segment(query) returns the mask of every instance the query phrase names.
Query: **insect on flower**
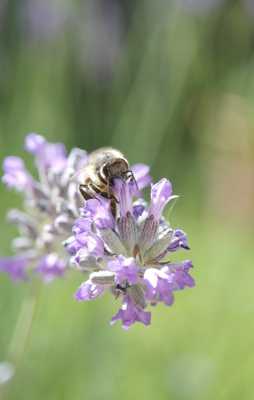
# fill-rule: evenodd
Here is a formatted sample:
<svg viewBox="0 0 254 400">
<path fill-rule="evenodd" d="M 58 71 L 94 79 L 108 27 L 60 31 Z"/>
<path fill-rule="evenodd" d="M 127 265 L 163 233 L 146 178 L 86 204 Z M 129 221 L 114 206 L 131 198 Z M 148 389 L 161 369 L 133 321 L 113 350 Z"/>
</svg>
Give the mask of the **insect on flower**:
<svg viewBox="0 0 254 400">
<path fill-rule="evenodd" d="M 122 321 L 123 328 L 127 329 L 137 321 L 149 326 L 151 320 L 151 312 L 147 310 L 150 305 L 154 306 L 159 303 L 163 303 L 168 306 L 172 305 L 174 301 L 174 293 L 187 287 L 192 287 L 196 284 L 190 273 L 193 266 L 190 260 L 171 262 L 172 253 L 182 249 L 189 250 L 186 233 L 180 229 L 173 229 L 163 216 L 163 211 L 167 204 L 178 196 L 173 195 L 171 182 L 164 178 L 151 186 L 151 200 L 149 205 L 140 195 L 133 194 L 132 186 L 129 180 L 115 179 L 112 189 L 119 202 L 115 204 L 117 213 L 113 215 L 110 200 L 98 194 L 96 198 L 86 200 L 79 219 L 74 223 L 73 234 L 65 243 L 65 247 L 72 257 L 71 262 L 77 269 L 88 273 L 88 279 L 81 284 L 75 295 L 76 301 L 89 301 L 101 296 L 108 291 L 112 293 L 116 299 L 122 301 L 121 307 L 111 320 L 112 325 L 118 320 Z M 143 188 L 148 179 L 144 180 L 145 172 L 144 165 L 138 175 L 134 165 L 135 176 L 139 187 L 140 177 L 137 175 L 143 176 Z"/>
<path fill-rule="evenodd" d="M 111 200 L 112 208 L 114 211 L 115 206 L 118 201 L 113 192 L 113 183 L 116 178 L 126 181 L 130 179 L 137 185 L 134 175 L 129 166 L 129 162 L 128 161 L 121 152 L 115 149 L 109 147 L 107 148 L 101 148 L 91 153 L 88 158 L 88 163 L 81 172 L 80 177 L 82 182 L 79 187 L 81 194 L 86 200 L 96 198 L 98 194 Z"/>
<path fill-rule="evenodd" d="M 26 168 L 24 161 L 20 158 L 11 156 L 6 158 L 3 163 L 4 172 L 2 180 L 6 186 L 19 192 L 21 196 L 21 209 L 11 210 L 8 214 L 8 220 L 17 226 L 19 234 L 12 242 L 14 253 L 12 257 L 0 257 L 0 270 L 9 274 L 13 280 L 25 279 L 34 272 L 39 273 L 45 281 L 50 281 L 54 278 L 63 275 L 69 266 L 69 256 L 65 251 L 62 244 L 71 234 L 73 225 L 80 215 L 80 209 L 84 204 L 84 200 L 78 189 L 79 181 L 79 171 L 86 171 L 87 162 L 91 166 L 94 155 L 88 156 L 84 150 L 74 148 L 68 155 L 63 143 L 51 143 L 39 134 L 31 133 L 25 138 L 25 149 L 34 156 L 37 176 L 32 176 Z M 104 162 L 104 171 L 101 172 L 102 176 L 110 177 L 117 174 L 123 177 L 128 173 L 128 163 L 119 152 L 114 151 L 114 157 L 109 157 L 108 162 Z M 134 176 L 140 190 L 148 185 L 151 179 L 148 166 L 141 164 L 131 166 Z M 92 198 L 97 192 L 93 189 L 98 187 L 93 183 L 90 194 Z M 102 187 L 99 192 L 104 192 L 107 197 L 106 189 Z M 94 169 L 92 176 L 97 176 Z M 86 176 L 91 176 L 87 171 Z"/>
<path fill-rule="evenodd" d="M 16 189 L 23 197 L 23 205 L 21 210 L 10 210 L 9 220 L 18 226 L 19 235 L 13 242 L 14 256 L 0 258 L 0 271 L 7 272 L 14 280 L 27 278 L 29 272 L 39 273 L 46 282 L 64 274 L 66 269 L 72 265 L 78 271 L 88 273 L 88 279 L 81 284 L 74 297 L 79 301 L 89 301 L 101 296 L 108 291 L 121 301 L 121 307 L 111 320 L 111 325 L 120 320 L 125 330 L 138 321 L 148 326 L 151 321 L 151 313 L 148 308 L 162 302 L 169 307 L 174 301 L 174 292 L 195 286 L 195 282 L 190 273 L 193 266 L 191 260 L 175 261 L 170 260 L 174 253 L 181 249 L 189 250 L 187 235 L 180 229 L 173 229 L 162 214 L 166 205 L 177 197 L 173 193 L 171 182 L 165 178 L 152 185 L 148 165 L 137 164 L 130 167 L 127 159 L 117 150 L 110 148 L 102 148 L 88 155 L 83 150 L 73 149 L 68 156 L 63 145 L 58 143 L 49 143 L 41 135 L 31 134 L 26 137 L 25 147 L 27 151 L 33 154 L 37 170 L 37 178 L 33 177 L 26 168 L 22 159 L 11 156 L 4 160 L 2 181 L 10 188 Z M 144 200 L 141 190 L 151 185 L 150 204 Z"/>
</svg>

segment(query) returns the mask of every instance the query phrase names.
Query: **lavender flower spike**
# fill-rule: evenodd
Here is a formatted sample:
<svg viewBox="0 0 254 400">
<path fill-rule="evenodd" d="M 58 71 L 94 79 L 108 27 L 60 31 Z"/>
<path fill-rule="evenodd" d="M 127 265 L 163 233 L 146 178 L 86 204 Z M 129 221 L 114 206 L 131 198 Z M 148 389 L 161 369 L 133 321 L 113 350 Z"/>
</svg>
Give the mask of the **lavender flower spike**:
<svg viewBox="0 0 254 400">
<path fill-rule="evenodd" d="M 17 189 L 15 190 L 21 191 L 30 190 L 33 184 L 33 180 L 31 176 L 25 168 L 23 160 L 17 157 L 11 156 L 5 159 L 3 165 L 4 174 L 2 178 L 3 183 L 6 184 L 7 187 Z"/>
<path fill-rule="evenodd" d="M 63 144 L 48 143 L 45 138 L 37 134 L 29 134 L 25 139 L 25 149 L 34 156 L 36 166 L 38 170 L 38 179 L 33 178 L 26 169 L 23 160 L 17 157 L 7 157 L 3 164 L 4 174 L 2 180 L 7 186 L 16 190 L 21 193 L 23 200 L 23 210 L 11 210 L 8 214 L 9 221 L 17 226 L 19 233 L 19 237 L 13 240 L 14 257 L 0 259 L 0 270 L 9 274 L 11 278 L 15 280 L 26 279 L 31 270 L 47 282 L 57 277 L 63 276 L 69 263 L 69 257 L 62 247 L 62 242 L 70 236 L 73 223 L 78 217 L 82 202 L 77 189 L 77 183 L 72 177 L 87 161 L 87 153 L 79 149 L 73 149 L 68 157 Z"/>
<path fill-rule="evenodd" d="M 194 286 L 194 281 L 190 274 L 192 266 L 191 261 L 175 262 L 167 261 L 168 257 L 180 249 L 189 249 L 186 233 L 179 229 L 173 230 L 162 216 L 165 206 L 175 197 L 172 192 L 172 185 L 166 178 L 151 186 L 151 205 L 147 204 L 133 188 L 133 182 L 116 179 L 113 188 L 116 199 L 116 215 L 111 213 L 110 201 L 98 195 L 96 199 L 86 201 L 80 217 L 73 226 L 73 236 L 67 241 L 66 246 L 72 256 L 72 262 L 79 269 L 89 272 L 89 279 L 82 284 L 76 294 L 76 300 L 85 301 L 94 299 L 109 291 L 117 298 L 122 299 L 122 306 L 112 319 L 111 325 L 120 320 L 123 328 L 127 329 L 136 322 L 149 326 L 151 319 L 151 312 L 146 310 L 150 304 L 164 303 L 168 306 L 173 305 L 175 292 L 185 288 Z M 100 250 L 95 252 L 91 245 L 89 250 L 88 242 L 97 243 L 95 248 Z M 148 172 L 142 166 L 143 172 Z M 143 183 L 151 180 L 144 179 Z M 139 198 L 134 200 L 134 195 Z M 81 238 L 86 238 L 82 242 Z"/>
<path fill-rule="evenodd" d="M 8 257 L 10 258 L 6 258 L 0 259 L 0 271 L 8 273 L 12 279 L 13 281 L 20 280 L 20 279 L 25 280 L 26 278 L 26 270 L 28 266 L 28 261 L 26 258 L 20 257 Z"/>
</svg>

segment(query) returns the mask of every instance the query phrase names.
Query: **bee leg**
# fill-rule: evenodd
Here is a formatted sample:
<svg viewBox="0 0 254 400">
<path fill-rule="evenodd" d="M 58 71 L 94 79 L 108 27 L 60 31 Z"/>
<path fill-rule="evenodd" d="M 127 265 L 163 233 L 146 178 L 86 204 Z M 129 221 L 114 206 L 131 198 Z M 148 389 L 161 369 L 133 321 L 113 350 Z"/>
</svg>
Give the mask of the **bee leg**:
<svg viewBox="0 0 254 400">
<path fill-rule="evenodd" d="M 115 201 L 111 200 L 110 202 L 111 212 L 114 218 L 116 218 L 117 212 L 117 206 Z"/>
<path fill-rule="evenodd" d="M 119 203 L 119 201 L 114 194 L 112 188 L 113 184 L 109 181 L 107 183 L 107 193 L 108 197 L 110 200 L 116 202 L 114 203 Z"/>
<path fill-rule="evenodd" d="M 80 184 L 79 187 L 80 192 L 82 196 L 83 196 L 85 200 L 88 200 L 95 197 L 95 194 L 93 190 L 90 185 L 82 184 Z"/>
<path fill-rule="evenodd" d="M 106 194 L 108 200 L 110 200 L 110 204 L 111 210 L 113 216 L 116 217 L 117 213 L 117 204 L 119 204 L 119 201 L 114 194 L 112 187 L 112 184 L 109 180 L 107 183 L 107 189 L 105 194 Z"/>
</svg>

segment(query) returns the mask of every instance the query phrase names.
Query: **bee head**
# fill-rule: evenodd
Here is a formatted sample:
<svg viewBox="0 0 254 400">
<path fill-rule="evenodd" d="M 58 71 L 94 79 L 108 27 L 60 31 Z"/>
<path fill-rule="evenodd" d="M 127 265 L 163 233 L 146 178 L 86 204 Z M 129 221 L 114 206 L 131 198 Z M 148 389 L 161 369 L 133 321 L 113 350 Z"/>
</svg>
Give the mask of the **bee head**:
<svg viewBox="0 0 254 400">
<path fill-rule="evenodd" d="M 109 162 L 105 163 L 105 164 L 102 169 L 103 174 L 107 180 L 110 180 L 117 177 L 125 177 L 128 171 L 129 167 L 128 162 L 123 158 L 118 158 L 113 160 L 112 160 Z"/>
</svg>

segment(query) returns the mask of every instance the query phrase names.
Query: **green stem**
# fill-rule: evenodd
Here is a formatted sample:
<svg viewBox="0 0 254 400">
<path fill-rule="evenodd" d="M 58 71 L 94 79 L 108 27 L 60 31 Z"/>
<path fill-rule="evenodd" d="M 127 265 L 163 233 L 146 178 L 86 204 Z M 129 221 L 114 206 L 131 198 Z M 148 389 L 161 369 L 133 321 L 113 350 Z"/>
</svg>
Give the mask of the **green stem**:
<svg viewBox="0 0 254 400">
<path fill-rule="evenodd" d="M 28 298 L 25 298 L 22 303 L 21 308 L 19 313 L 14 331 L 12 336 L 7 354 L 7 361 L 12 364 L 16 373 L 24 357 L 24 355 L 30 340 L 32 331 L 32 327 L 37 314 L 38 308 L 41 289 L 41 285 L 37 282 L 31 286 L 31 292 Z M 3 386 L 3 392 L 1 396 L 1 400 L 7 395 L 7 388 L 9 387 L 8 383 Z"/>
</svg>

